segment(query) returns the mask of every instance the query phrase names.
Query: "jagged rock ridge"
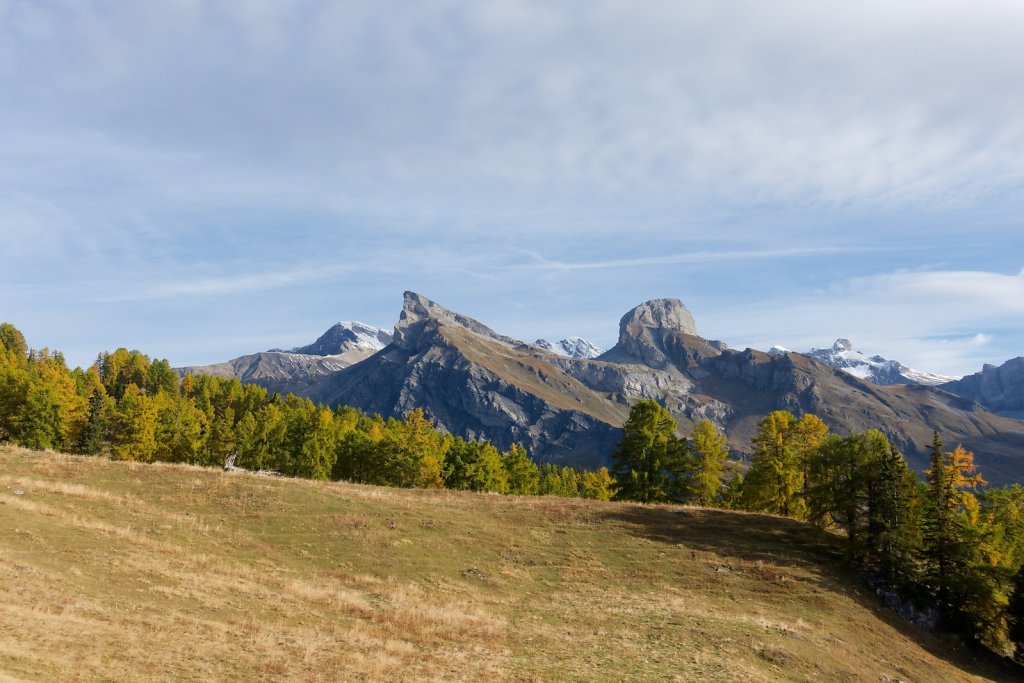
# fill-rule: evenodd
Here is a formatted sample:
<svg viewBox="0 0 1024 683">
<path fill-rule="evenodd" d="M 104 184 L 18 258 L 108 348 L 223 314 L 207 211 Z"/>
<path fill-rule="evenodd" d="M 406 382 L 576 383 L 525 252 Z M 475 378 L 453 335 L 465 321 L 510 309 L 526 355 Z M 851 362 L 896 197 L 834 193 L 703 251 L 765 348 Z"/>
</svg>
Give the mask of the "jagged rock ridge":
<svg viewBox="0 0 1024 683">
<path fill-rule="evenodd" d="M 941 385 L 941 388 L 973 400 L 988 409 L 1003 415 L 1024 420 L 1024 357 L 1016 357 L 999 366 L 986 364 L 980 372 Z"/>
</svg>

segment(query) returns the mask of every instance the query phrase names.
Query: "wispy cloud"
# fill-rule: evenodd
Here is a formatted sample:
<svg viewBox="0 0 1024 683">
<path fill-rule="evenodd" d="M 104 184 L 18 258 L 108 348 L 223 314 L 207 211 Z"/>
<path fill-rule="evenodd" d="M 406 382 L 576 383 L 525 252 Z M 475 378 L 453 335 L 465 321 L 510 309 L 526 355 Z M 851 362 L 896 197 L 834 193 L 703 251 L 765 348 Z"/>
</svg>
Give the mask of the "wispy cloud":
<svg viewBox="0 0 1024 683">
<path fill-rule="evenodd" d="M 531 258 L 528 262 L 504 266 L 500 268 L 512 270 L 539 270 L 564 271 L 642 268 L 652 266 L 730 262 L 761 260 L 769 261 L 794 258 L 891 251 L 888 247 L 876 247 L 808 246 L 777 249 L 745 250 L 703 251 L 622 259 L 612 259 L 595 261 L 573 262 L 548 258 L 536 252 L 522 249 L 515 250 Z"/>
<path fill-rule="evenodd" d="M 21 320 L 82 319 L 77 326 L 52 324 L 42 343 L 59 345 L 72 328 L 91 355 L 89 330 L 146 324 L 155 343 L 185 332 L 175 315 L 200 317 L 223 338 L 269 338 L 287 323 L 305 331 L 342 316 L 389 320 L 402 290 L 414 287 L 495 325 L 568 334 L 610 329 L 626 307 L 655 296 L 680 296 L 727 340 L 828 343 L 825 334 L 913 340 L 891 351 L 943 348 L 948 368 L 1008 354 L 1020 338 L 1020 263 L 1014 263 L 1024 225 L 1024 89 L 1018 87 L 1024 56 L 1019 34 L 1024 8 L 1018 1 L 825 4 L 817 0 L 654 3 L 449 2 L 408 4 L 399 14 L 374 1 L 282 3 L 105 3 L 94 0 L 0 3 L 0 157 L 0 237 L 8 259 L 0 276 L 0 310 Z M 254 299 L 279 309 L 272 324 L 249 310 Z"/>
</svg>

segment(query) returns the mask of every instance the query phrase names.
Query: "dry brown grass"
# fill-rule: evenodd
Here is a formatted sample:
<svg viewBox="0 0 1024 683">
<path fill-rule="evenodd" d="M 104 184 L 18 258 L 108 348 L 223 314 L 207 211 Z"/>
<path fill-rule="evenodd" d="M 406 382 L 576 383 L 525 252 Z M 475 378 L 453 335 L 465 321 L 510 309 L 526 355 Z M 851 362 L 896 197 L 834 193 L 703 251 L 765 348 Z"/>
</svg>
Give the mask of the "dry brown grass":
<svg viewBox="0 0 1024 683">
<path fill-rule="evenodd" d="M 832 564 L 836 550 L 831 540 L 786 519 L 715 511 L 393 489 L 275 479 L 174 465 L 146 466 L 0 447 L 0 680 L 730 680 L 878 680 L 884 675 L 909 681 L 986 680 L 1006 675 L 951 650 L 954 643 L 901 624 Z"/>
</svg>

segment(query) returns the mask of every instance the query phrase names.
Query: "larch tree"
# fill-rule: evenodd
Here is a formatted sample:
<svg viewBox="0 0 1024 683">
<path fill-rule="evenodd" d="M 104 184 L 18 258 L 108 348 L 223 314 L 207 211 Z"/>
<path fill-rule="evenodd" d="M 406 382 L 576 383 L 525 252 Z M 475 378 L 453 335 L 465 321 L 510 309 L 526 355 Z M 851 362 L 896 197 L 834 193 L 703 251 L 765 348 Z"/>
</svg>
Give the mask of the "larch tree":
<svg viewBox="0 0 1024 683">
<path fill-rule="evenodd" d="M 502 463 L 507 475 L 509 493 L 517 495 L 534 495 L 538 492 L 540 483 L 540 473 L 538 467 L 529 456 L 524 447 L 514 443 L 509 450 L 502 455 Z"/>
<path fill-rule="evenodd" d="M 746 509 L 790 516 L 802 519 L 806 514 L 804 495 L 805 468 L 809 448 L 820 444 L 819 435 L 823 438 L 816 422 L 810 420 L 798 421 L 789 411 L 774 411 L 760 421 L 753 443 L 752 463 L 743 482 L 743 505 Z"/>
<path fill-rule="evenodd" d="M 975 539 L 975 524 L 970 513 L 978 508 L 978 503 L 971 490 L 985 483 L 980 474 L 976 474 L 973 454 L 958 446 L 953 452 L 944 452 L 942 441 L 936 431 L 931 448 L 930 467 L 925 473 L 927 485 L 923 516 L 921 521 L 925 580 L 935 596 L 942 614 L 949 620 L 960 620 L 968 606 L 961 599 L 963 590 L 970 582 L 970 574 L 978 549 Z"/>
<path fill-rule="evenodd" d="M 860 558 L 864 551 L 864 538 L 868 525 L 869 499 L 877 474 L 878 463 L 891 448 L 886 437 L 875 429 L 862 434 L 852 434 L 846 437 L 831 436 L 818 447 L 815 457 L 808 458 L 806 485 L 809 518 L 825 527 L 836 526 L 846 533 L 847 540 L 847 560 Z"/>
<path fill-rule="evenodd" d="M 730 471 L 729 458 L 730 453 L 725 435 L 718 432 L 710 420 L 705 419 L 696 425 L 691 436 L 691 447 L 695 470 L 689 484 L 688 498 L 698 505 L 708 506 L 718 503 L 721 497 L 724 477 Z"/>
<path fill-rule="evenodd" d="M 621 500 L 631 500 L 648 503 L 657 502 L 681 502 L 685 497 L 688 480 L 692 472 L 692 464 L 686 443 L 675 435 L 676 422 L 669 412 L 655 401 L 643 400 L 635 404 L 623 429 L 622 439 L 612 454 L 613 465 L 612 474 L 619 489 L 615 497 Z"/>
</svg>

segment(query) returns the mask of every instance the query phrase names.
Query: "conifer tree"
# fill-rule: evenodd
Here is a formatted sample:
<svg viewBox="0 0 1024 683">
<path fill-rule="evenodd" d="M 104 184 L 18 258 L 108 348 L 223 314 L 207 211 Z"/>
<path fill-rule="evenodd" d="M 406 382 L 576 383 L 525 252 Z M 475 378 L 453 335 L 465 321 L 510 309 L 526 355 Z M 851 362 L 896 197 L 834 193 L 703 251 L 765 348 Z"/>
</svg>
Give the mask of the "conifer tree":
<svg viewBox="0 0 1024 683">
<path fill-rule="evenodd" d="M 914 582 L 916 573 L 915 556 L 920 546 L 916 509 L 917 484 L 915 475 L 895 445 L 890 445 L 878 462 L 874 486 L 869 490 L 868 501 L 867 558 L 869 567 L 876 571 L 890 586 L 905 587 Z"/>
<path fill-rule="evenodd" d="M 1022 565 L 1015 574 L 1006 612 L 1009 639 L 1016 649 L 1016 656 L 1020 662 L 1024 662 L 1024 565 Z"/>
<path fill-rule="evenodd" d="M 507 492 L 508 486 L 507 476 L 502 464 L 499 452 L 489 442 L 469 441 L 457 438 L 449 448 L 445 458 L 443 472 L 445 487 L 457 490 L 490 491 L 501 493 Z"/>
<path fill-rule="evenodd" d="M 805 447 L 810 438 L 796 438 L 797 419 L 787 411 L 774 411 L 761 420 L 753 444 L 752 464 L 745 477 L 743 485 L 743 505 L 747 509 L 803 518 L 806 512 L 806 506 L 803 499 L 804 479 L 804 457 L 801 447 Z"/>
<path fill-rule="evenodd" d="M 610 500 L 614 494 L 614 481 L 607 468 L 603 467 L 595 471 L 585 471 L 579 478 L 579 495 L 584 498 L 600 500 Z"/>
<path fill-rule="evenodd" d="M 970 573 L 978 549 L 975 542 L 975 531 L 968 511 L 977 508 L 977 499 L 968 491 L 985 482 L 976 472 L 972 454 L 958 446 L 953 452 L 943 453 L 941 439 L 936 431 L 931 448 L 929 469 L 925 473 L 927 485 L 923 518 L 921 522 L 925 579 L 936 598 L 941 613 L 951 622 L 962 620 L 968 605 L 959 599 L 971 581 Z"/>
<path fill-rule="evenodd" d="M 529 457 L 525 448 L 517 444 L 513 444 L 507 453 L 502 455 L 502 463 L 507 475 L 509 493 L 517 495 L 535 495 L 538 491 L 540 483 L 540 473 L 537 466 Z"/>
<path fill-rule="evenodd" d="M 82 433 L 77 449 L 79 453 L 90 455 L 97 455 L 101 453 L 106 440 L 109 423 L 111 404 L 103 392 L 102 387 L 98 387 L 92 393 L 89 400 L 89 410 L 86 425 Z"/>
<path fill-rule="evenodd" d="M 724 476 L 729 472 L 729 451 L 725 435 L 719 433 L 710 420 L 705 419 L 698 423 L 691 436 L 691 448 L 694 460 L 695 470 L 689 485 L 688 497 L 694 503 L 705 506 L 716 504 L 721 496 Z"/>
<path fill-rule="evenodd" d="M 612 473 L 618 487 L 616 499 L 644 502 L 678 502 L 683 500 L 693 468 L 686 442 L 676 437 L 676 422 L 669 412 L 655 401 L 643 400 L 633 406 L 623 430 L 622 439 L 612 455 L 613 464 Z"/>
<path fill-rule="evenodd" d="M 26 399 L 15 419 L 15 440 L 24 447 L 35 449 L 60 449 L 63 445 L 61 434 L 62 423 L 60 405 L 52 390 L 38 382 L 30 384 Z"/>
<path fill-rule="evenodd" d="M 157 450 L 156 436 L 157 420 L 157 411 L 153 401 L 131 382 L 124 388 L 122 396 L 116 403 L 111 420 L 112 436 L 112 454 L 116 459 L 151 462 Z"/>
</svg>

